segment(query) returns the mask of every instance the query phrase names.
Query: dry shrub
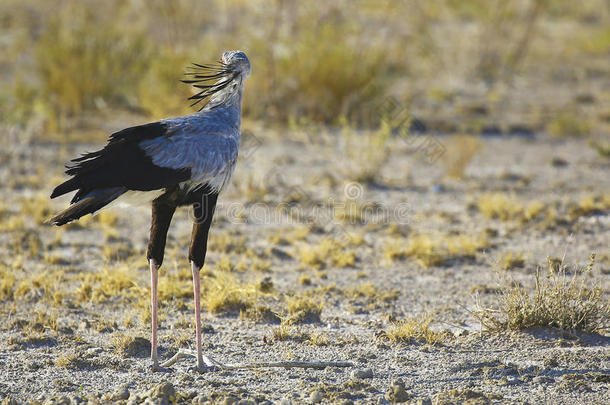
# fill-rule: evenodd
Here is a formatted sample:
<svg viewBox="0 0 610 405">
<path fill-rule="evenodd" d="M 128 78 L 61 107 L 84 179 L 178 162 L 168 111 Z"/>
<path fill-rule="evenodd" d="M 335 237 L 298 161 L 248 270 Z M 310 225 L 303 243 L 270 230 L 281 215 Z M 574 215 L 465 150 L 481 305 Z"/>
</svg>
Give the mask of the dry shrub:
<svg viewBox="0 0 610 405">
<path fill-rule="evenodd" d="M 123 8 L 118 1 L 112 1 L 101 9 L 94 9 L 81 2 L 71 1 L 62 4 L 51 16 L 36 44 L 35 58 L 41 81 L 41 98 L 46 104 L 48 124 L 51 130 L 57 130 L 66 125 L 66 119 L 88 108 L 101 107 L 107 104 L 127 104 L 127 96 L 133 94 L 141 74 L 146 68 L 149 57 L 144 33 L 133 30 L 128 32 L 126 27 L 118 25 L 112 16 L 120 15 Z M 105 13 L 105 7 L 110 7 L 114 13 Z"/>
<path fill-rule="evenodd" d="M 451 260 L 462 259 L 474 259 L 477 252 L 488 246 L 487 239 L 483 236 L 453 235 L 439 235 L 415 234 L 410 236 L 407 240 L 399 240 L 393 239 L 388 242 L 385 247 L 384 252 L 385 259 L 390 263 L 398 259 L 403 259 L 409 257 L 415 259 L 421 266 L 426 267 L 439 266 L 444 265 Z"/>
<path fill-rule="evenodd" d="M 381 81 L 382 74 L 387 68 L 386 51 L 372 40 L 362 41 L 362 30 L 366 29 L 351 8 L 341 4 L 312 2 L 290 3 L 279 1 L 273 10 L 270 23 L 265 24 L 265 32 L 253 40 L 249 39 L 251 54 L 261 56 L 260 62 L 252 75 L 257 77 L 249 85 L 249 92 L 259 96 L 246 98 L 246 111 L 256 115 L 269 114 L 285 121 L 291 117 L 306 117 L 310 121 L 332 122 L 343 115 L 352 118 L 369 114 L 367 108 L 372 100 L 380 100 L 384 93 L 385 83 Z M 258 18 L 269 22 L 269 11 L 265 10 Z M 270 40 L 274 48 L 269 48 Z M 266 98 L 262 103 L 260 97 Z"/>
<path fill-rule="evenodd" d="M 486 217 L 491 219 L 512 220 L 519 218 L 522 214 L 523 210 L 523 205 L 517 198 L 498 193 L 494 193 L 490 194 L 485 194 L 479 197 L 477 204 L 479 211 Z"/>
<path fill-rule="evenodd" d="M 12 270 L 7 266 L 4 263 L 0 262 L 0 302 L 6 300 L 12 300 L 16 281 L 15 277 Z"/>
<path fill-rule="evenodd" d="M 257 299 L 260 294 L 255 283 L 243 283 L 224 271 L 223 273 L 218 273 L 213 277 L 207 277 L 203 279 L 202 305 L 206 306 L 210 313 L 235 312 L 245 311 L 256 303 Z"/>
<path fill-rule="evenodd" d="M 583 269 L 573 269 L 574 274 L 570 275 L 567 267 L 562 262 L 559 266 L 549 257 L 546 271 L 537 269 L 535 277 L 535 284 L 533 294 L 516 283 L 505 280 L 500 289 L 500 304 L 498 308 L 480 308 L 473 313 L 486 329 L 496 331 L 509 329 L 518 330 L 534 327 L 552 327 L 568 330 L 578 330 L 591 333 L 607 329 L 610 321 L 610 304 L 604 297 L 603 291 L 593 282 L 591 277 L 596 256 L 592 254 L 588 265 Z"/>
<path fill-rule="evenodd" d="M 390 341 L 398 343 L 417 343 L 440 344 L 445 340 L 446 335 L 435 331 L 430 328 L 431 318 L 430 316 L 421 316 L 419 317 L 412 317 L 392 324 L 385 333 L 385 335 Z"/>
<path fill-rule="evenodd" d="M 355 250 L 348 248 L 344 243 L 328 238 L 324 238 L 316 245 L 305 245 L 300 249 L 299 254 L 301 261 L 304 265 L 310 266 L 316 269 L 320 269 L 329 265 L 333 267 L 354 267 L 356 260 L 356 254 Z"/>
<path fill-rule="evenodd" d="M 382 167 L 386 164 L 389 152 L 388 146 L 388 142 L 392 133 L 392 129 L 387 121 L 382 121 L 378 130 L 371 130 L 359 131 L 349 126 L 346 120 L 342 119 L 343 127 L 341 133 L 343 139 L 344 153 L 347 158 L 342 168 L 345 178 L 361 183 L 372 183 L 382 181 L 379 177 Z"/>
<path fill-rule="evenodd" d="M 590 124 L 582 114 L 577 114 L 574 112 L 561 112 L 551 119 L 546 128 L 549 134 L 556 137 L 567 137 L 569 136 L 580 137 L 588 135 L 591 131 Z"/>
<path fill-rule="evenodd" d="M 480 149 L 483 143 L 478 139 L 472 136 L 455 136 L 452 137 L 446 150 L 444 159 L 445 167 L 445 175 L 450 178 L 457 179 L 462 179 L 466 170 L 472 159 Z"/>
<path fill-rule="evenodd" d="M 286 299 L 286 305 L 287 315 L 283 320 L 283 324 L 290 325 L 304 323 L 316 323 L 320 322 L 320 318 L 323 308 L 323 303 L 304 296 L 291 296 Z"/>
</svg>

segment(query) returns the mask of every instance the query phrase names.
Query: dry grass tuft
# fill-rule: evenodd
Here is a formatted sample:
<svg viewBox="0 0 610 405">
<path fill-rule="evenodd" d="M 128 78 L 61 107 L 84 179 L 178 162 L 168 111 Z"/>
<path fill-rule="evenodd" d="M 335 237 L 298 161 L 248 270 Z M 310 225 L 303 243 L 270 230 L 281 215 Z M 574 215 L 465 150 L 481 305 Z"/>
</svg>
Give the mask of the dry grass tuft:
<svg viewBox="0 0 610 405">
<path fill-rule="evenodd" d="M 68 369 L 75 370 L 84 369 L 92 366 L 91 361 L 82 358 L 82 356 L 77 353 L 73 353 L 69 354 L 60 354 L 54 362 L 55 366 Z"/>
<path fill-rule="evenodd" d="M 591 130 L 590 123 L 584 119 L 582 115 L 578 115 L 573 112 L 564 112 L 557 115 L 548 123 L 546 128 L 550 135 L 557 137 L 563 137 L 574 136 L 579 137 L 588 135 Z"/>
<path fill-rule="evenodd" d="M 12 270 L 7 266 L 0 261 L 0 302 L 7 300 L 12 300 L 13 298 L 14 289 L 16 284 L 16 280 Z"/>
<path fill-rule="evenodd" d="M 567 266 L 562 263 L 558 266 L 556 262 L 549 258 L 546 272 L 537 269 L 534 290 L 531 294 L 518 284 L 507 282 L 501 288 L 501 301 L 498 309 L 486 308 L 479 308 L 474 314 L 479 321 L 489 330 L 504 330 L 508 329 L 517 330 L 533 327 L 554 327 L 567 330 L 578 330 L 591 333 L 600 331 L 608 328 L 610 321 L 610 303 L 604 299 L 602 290 L 596 285 L 592 283 L 590 277 L 593 270 L 595 255 L 592 254 L 588 265 L 583 269 L 573 269 L 574 275 L 569 275 Z"/>
<path fill-rule="evenodd" d="M 605 211 L 610 210 L 610 193 L 605 195 L 588 195 L 582 198 L 576 203 L 572 203 L 568 208 L 568 217 L 574 219 L 584 216 L 587 216 L 602 213 Z"/>
<path fill-rule="evenodd" d="M 472 136 L 453 136 L 443 158 L 445 165 L 445 175 L 449 178 L 461 180 L 462 179 L 467 168 L 473 158 L 481 148 L 482 142 L 478 139 Z"/>
<path fill-rule="evenodd" d="M 241 283 L 234 277 L 227 273 L 219 273 L 212 277 L 207 277 L 202 280 L 203 287 L 202 300 L 202 304 L 207 308 L 210 313 L 233 312 L 239 312 L 244 311 L 253 306 L 260 294 L 255 283 Z"/>
<path fill-rule="evenodd" d="M 523 268 L 525 265 L 525 255 L 521 252 L 508 252 L 502 256 L 499 261 L 499 268 L 502 270 L 509 270 L 517 268 Z"/>
<path fill-rule="evenodd" d="M 327 238 L 323 238 L 317 245 L 305 245 L 300 249 L 299 254 L 301 261 L 304 265 L 310 266 L 316 269 L 320 269 L 329 265 L 333 267 L 354 267 L 356 260 L 356 254 L 355 250 L 348 248 L 343 244 L 335 240 Z"/>
<path fill-rule="evenodd" d="M 379 129 L 372 131 L 359 131 L 349 126 L 347 122 L 343 119 L 343 128 L 341 133 L 345 150 L 346 161 L 343 169 L 344 175 L 348 180 L 363 183 L 372 183 L 381 181 L 378 177 L 382 167 L 386 164 L 388 153 L 388 142 L 392 133 L 392 129 L 389 123 L 385 120 L 381 122 Z M 361 210 L 355 210 L 352 212 L 358 212 Z M 359 207 L 351 207 L 358 209 Z"/>
<path fill-rule="evenodd" d="M 414 259 L 423 267 L 441 266 L 446 264 L 452 260 L 467 259 L 471 260 L 475 258 L 477 252 L 488 246 L 487 240 L 484 236 L 450 235 L 439 235 L 433 236 L 425 234 L 414 234 L 406 240 L 400 240 L 392 239 L 384 246 L 384 256 L 387 262 L 391 263 L 395 260 L 409 257 Z"/>
<path fill-rule="evenodd" d="M 477 204 L 479 211 L 486 217 L 490 219 L 513 220 L 521 217 L 523 210 L 523 204 L 514 197 L 509 197 L 500 193 L 494 193 L 492 194 L 485 194 L 479 197 Z"/>
<path fill-rule="evenodd" d="M 320 322 L 320 318 L 323 308 L 323 303 L 307 297 L 297 296 L 291 296 L 286 299 L 285 303 L 287 311 L 287 315 L 282 322 L 288 325 L 307 323 L 316 323 Z"/>
<path fill-rule="evenodd" d="M 440 344 L 446 339 L 446 335 L 435 331 L 430 328 L 431 318 L 428 316 L 422 316 L 420 317 L 412 317 L 392 324 L 385 333 L 385 336 L 391 341 L 397 343 L 415 343 Z"/>
<path fill-rule="evenodd" d="M 327 334 L 321 333 L 316 332 L 309 335 L 309 343 L 315 346 L 327 346 L 329 343 L 329 339 Z"/>
<path fill-rule="evenodd" d="M 363 283 L 353 288 L 345 290 L 344 294 L 346 297 L 355 299 L 360 298 L 364 298 L 369 300 L 373 300 L 379 302 L 383 302 L 387 303 L 396 300 L 400 295 L 398 290 L 383 290 L 375 286 L 373 283 L 367 282 L 368 283 Z"/>
<path fill-rule="evenodd" d="M 129 357 L 150 355 L 151 345 L 149 340 L 141 337 L 137 337 L 124 333 L 120 332 L 115 334 L 112 339 L 112 345 L 114 348 L 115 353 L 124 358 Z"/>
</svg>

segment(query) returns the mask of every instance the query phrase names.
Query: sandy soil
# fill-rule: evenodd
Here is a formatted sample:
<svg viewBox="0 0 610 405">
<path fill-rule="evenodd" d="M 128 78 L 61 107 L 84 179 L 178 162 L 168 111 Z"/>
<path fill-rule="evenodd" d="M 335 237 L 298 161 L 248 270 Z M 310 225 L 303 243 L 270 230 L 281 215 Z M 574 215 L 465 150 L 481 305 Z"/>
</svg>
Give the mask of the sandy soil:
<svg viewBox="0 0 610 405">
<path fill-rule="evenodd" d="M 372 182 L 356 181 L 345 168 L 369 164 L 371 159 L 348 157 L 340 136 L 330 134 L 311 141 L 306 132 L 280 133 L 258 128 L 246 146 L 232 186 L 223 196 L 214 227 L 204 279 L 213 280 L 228 272 L 245 285 L 260 285 L 262 280 L 272 281 L 272 292 L 258 294 L 256 308 L 266 308 L 289 319 L 289 296 L 306 297 L 323 303 L 322 315 L 281 327 L 274 315 L 261 320 L 232 308 L 212 315 L 204 310 L 204 351 L 221 362 L 294 360 L 351 361 L 354 367 L 316 370 L 283 369 L 195 372 L 190 358 L 158 373 L 150 370 L 146 307 L 148 276 L 144 256 L 150 216 L 149 207 L 113 208 L 112 217 L 104 216 L 60 230 L 41 224 L 40 218 L 61 207 L 68 200 L 44 202 L 53 185 L 59 181 L 65 160 L 96 145 L 63 145 L 18 141 L 19 135 L 5 131 L 0 180 L 2 200 L 1 263 L 16 279 L 0 304 L 0 398 L 57 403 L 96 401 L 219 403 L 381 403 L 410 401 L 414 403 L 610 403 L 610 337 L 601 335 L 563 332 L 554 329 L 484 332 L 472 314 L 478 300 L 484 306 L 499 306 L 497 267 L 508 251 L 522 253 L 524 264 L 507 272 L 527 289 L 533 287 L 535 268 L 546 264 L 546 257 L 566 257 L 564 262 L 583 267 L 593 251 L 598 257 L 591 279 L 607 293 L 610 286 L 610 217 L 608 209 L 568 213 L 589 196 L 600 198 L 610 190 L 610 163 L 579 139 L 555 140 L 544 137 L 485 137 L 460 181 L 445 179 L 447 163 L 458 154 L 456 141 L 442 136 L 422 135 L 413 142 L 392 138 L 387 158 Z M 179 278 L 188 268 L 186 255 L 191 228 L 186 208 L 174 219 L 162 276 L 181 281 L 185 295 L 163 300 L 161 309 L 160 354 L 165 360 L 181 347 L 193 348 L 192 307 L 187 281 Z M 448 255 L 440 265 L 424 266 L 412 257 L 388 259 L 388 244 L 405 244 L 413 234 L 458 235 L 486 240 L 474 255 Z M 537 200 L 557 214 L 526 222 L 486 218 L 476 207 L 481 195 L 499 192 L 525 204 Z M 445 337 L 439 345 L 423 342 L 398 343 L 385 337 L 392 322 L 423 314 L 430 316 L 432 329 Z M 317 263 L 305 258 L 307 249 L 314 249 L 325 237 L 340 243 L 339 254 L 351 251 L 355 263 L 342 267 L 341 259 L 323 258 Z M 112 278 L 116 268 L 125 268 L 136 283 L 106 295 L 98 287 Z M 344 220 L 345 202 L 371 208 L 369 214 Z M 439 145 L 442 153 L 426 154 L 422 141 Z M 356 289 L 373 284 L 373 292 L 357 294 Z M 94 287 L 88 294 L 82 287 L 86 282 Z M 88 281 L 91 274 L 103 274 Z"/>
</svg>

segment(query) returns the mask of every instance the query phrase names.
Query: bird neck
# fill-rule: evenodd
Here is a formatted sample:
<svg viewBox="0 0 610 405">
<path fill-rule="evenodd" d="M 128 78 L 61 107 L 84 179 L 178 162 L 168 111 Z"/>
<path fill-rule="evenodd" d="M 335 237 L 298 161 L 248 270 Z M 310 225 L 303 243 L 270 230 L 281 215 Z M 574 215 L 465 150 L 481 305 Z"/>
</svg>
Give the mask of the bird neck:
<svg viewBox="0 0 610 405">
<path fill-rule="evenodd" d="M 213 109 L 222 106 L 228 109 L 235 110 L 240 117 L 241 115 L 241 107 L 243 95 L 244 84 L 242 78 L 235 78 L 233 82 L 223 89 L 214 94 L 204 109 Z"/>
</svg>

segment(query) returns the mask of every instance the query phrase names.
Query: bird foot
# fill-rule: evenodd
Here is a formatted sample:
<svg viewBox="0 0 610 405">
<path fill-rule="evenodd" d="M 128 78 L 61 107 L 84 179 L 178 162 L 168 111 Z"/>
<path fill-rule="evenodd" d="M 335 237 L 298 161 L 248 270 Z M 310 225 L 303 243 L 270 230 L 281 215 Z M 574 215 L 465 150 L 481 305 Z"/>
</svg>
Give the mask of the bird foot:
<svg viewBox="0 0 610 405">
<path fill-rule="evenodd" d="M 201 366 L 193 366 L 189 368 L 189 372 L 198 372 L 202 374 L 210 372 L 215 372 L 220 371 L 218 367 L 214 365 L 211 366 L 205 365 Z"/>
<path fill-rule="evenodd" d="M 202 373 L 209 372 L 217 371 L 221 369 L 222 365 L 210 357 L 202 354 L 202 361 L 199 361 L 197 366 L 192 367 L 191 369 Z M 173 365 L 179 361 L 184 358 L 189 357 L 197 358 L 196 352 L 189 350 L 184 349 L 180 349 L 175 355 L 165 362 L 161 364 L 161 367 L 169 367 Z"/>
</svg>

